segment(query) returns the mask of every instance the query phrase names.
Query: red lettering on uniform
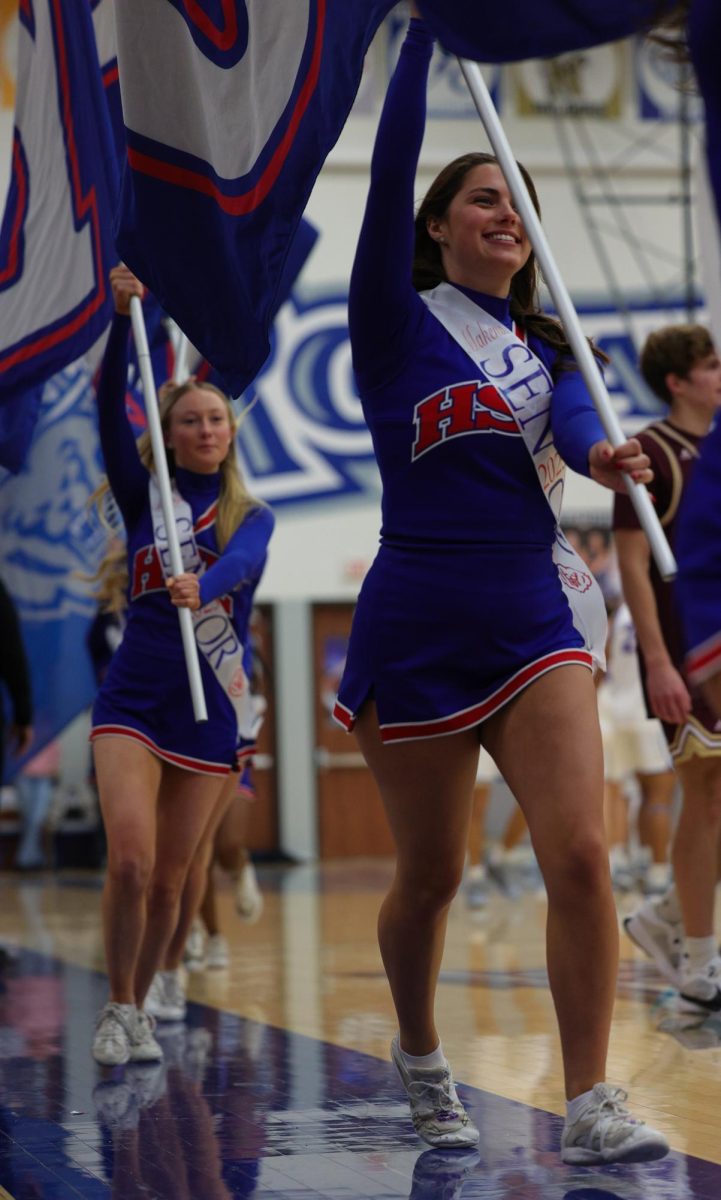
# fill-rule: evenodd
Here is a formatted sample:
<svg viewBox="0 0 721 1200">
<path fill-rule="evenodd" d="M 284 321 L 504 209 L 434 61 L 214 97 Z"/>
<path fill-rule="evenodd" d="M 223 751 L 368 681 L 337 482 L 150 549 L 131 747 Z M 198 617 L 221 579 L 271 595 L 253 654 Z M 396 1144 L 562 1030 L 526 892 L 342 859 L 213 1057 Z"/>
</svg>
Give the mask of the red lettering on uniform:
<svg viewBox="0 0 721 1200">
<path fill-rule="evenodd" d="M 130 599 L 134 601 L 138 596 L 151 592 L 164 591 L 166 586 L 156 546 L 152 544 L 139 549 L 134 555 L 130 593 Z M 205 563 L 206 569 L 210 568 L 220 556 L 200 545 L 198 549 L 201 560 Z M 233 615 L 233 601 L 231 595 L 224 595 L 218 598 L 229 617 Z"/>
<path fill-rule="evenodd" d="M 520 431 L 510 410 L 500 393 L 491 385 L 481 385 L 477 380 L 453 385 L 434 394 L 417 403 L 414 412 L 416 435 L 412 450 L 412 459 L 415 460 L 432 448 L 452 438 L 468 434 L 497 432 L 520 436 Z"/>
</svg>

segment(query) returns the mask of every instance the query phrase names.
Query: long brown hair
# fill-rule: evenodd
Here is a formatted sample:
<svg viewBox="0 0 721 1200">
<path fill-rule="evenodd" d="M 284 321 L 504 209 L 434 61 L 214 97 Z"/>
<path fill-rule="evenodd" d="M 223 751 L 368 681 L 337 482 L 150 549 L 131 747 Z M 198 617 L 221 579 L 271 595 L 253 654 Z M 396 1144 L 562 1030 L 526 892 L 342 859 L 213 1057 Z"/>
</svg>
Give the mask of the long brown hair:
<svg viewBox="0 0 721 1200">
<path fill-rule="evenodd" d="M 427 225 L 430 218 L 444 219 L 450 205 L 470 171 L 479 166 L 490 164 L 500 166 L 495 155 L 482 152 L 470 152 L 455 159 L 442 170 L 428 189 L 415 218 L 415 247 L 412 278 L 413 285 L 419 291 L 433 288 L 446 279 L 440 246 L 430 235 Z M 510 313 L 514 320 L 524 329 L 542 339 L 558 351 L 559 359 L 555 371 L 563 369 L 562 358 L 573 357 L 573 352 L 560 322 L 541 311 L 539 299 L 540 273 L 535 255 L 532 249 L 528 260 L 513 276 L 510 289 Z M 535 209 L 540 218 L 540 205 L 534 183 L 525 167 L 517 163 Z M 590 343 L 593 353 L 603 362 L 608 361 L 607 356 Z"/>
</svg>

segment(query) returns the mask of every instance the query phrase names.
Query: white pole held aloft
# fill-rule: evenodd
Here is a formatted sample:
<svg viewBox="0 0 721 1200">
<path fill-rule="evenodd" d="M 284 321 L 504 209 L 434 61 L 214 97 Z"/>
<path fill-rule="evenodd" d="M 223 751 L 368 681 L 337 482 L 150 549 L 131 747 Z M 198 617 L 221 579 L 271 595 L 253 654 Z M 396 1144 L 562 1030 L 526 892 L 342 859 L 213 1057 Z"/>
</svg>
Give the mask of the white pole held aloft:
<svg viewBox="0 0 721 1200">
<path fill-rule="evenodd" d="M 151 442 L 156 475 L 167 536 L 171 568 L 174 575 L 183 574 L 184 568 L 174 516 L 170 480 L 149 349 L 140 297 L 132 296 L 130 302 L 130 313 L 134 339 L 145 399 L 146 414 Z M 180 606 L 178 613 L 195 720 L 199 722 L 208 720 L 191 610 Z"/>
<path fill-rule="evenodd" d="M 174 378 L 177 383 L 184 383 L 189 377 L 189 354 L 190 344 L 186 335 L 177 327 L 177 340 L 175 346 L 175 355 Z"/>
<path fill-rule="evenodd" d="M 578 317 L 554 259 L 540 222 L 477 63 L 459 59 L 459 64 L 492 147 L 509 187 L 577 362 L 595 405 L 609 441 L 616 448 L 626 440 L 604 384 L 597 362 L 582 331 Z M 671 579 L 677 574 L 675 561 L 646 487 L 633 482 L 630 476 L 624 474 L 624 480 L 640 523 L 648 539 L 653 556 L 662 578 Z"/>
</svg>

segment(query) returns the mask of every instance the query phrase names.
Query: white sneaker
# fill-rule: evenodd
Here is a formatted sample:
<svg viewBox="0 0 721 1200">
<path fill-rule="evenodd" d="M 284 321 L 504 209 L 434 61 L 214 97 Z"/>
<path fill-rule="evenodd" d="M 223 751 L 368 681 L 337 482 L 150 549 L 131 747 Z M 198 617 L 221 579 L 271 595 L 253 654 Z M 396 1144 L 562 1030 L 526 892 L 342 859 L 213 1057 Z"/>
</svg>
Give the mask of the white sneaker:
<svg viewBox="0 0 721 1200">
<path fill-rule="evenodd" d="M 132 1089 L 126 1081 L 106 1080 L 97 1084 L 92 1093 L 97 1116 L 100 1122 L 110 1129 L 118 1131 L 134 1129 L 138 1126 L 139 1112 Z"/>
<path fill-rule="evenodd" d="M 458 1098 L 449 1065 L 439 1069 L 421 1069 L 411 1070 L 406 1067 L 400 1048 L 398 1034 L 391 1043 L 391 1055 L 409 1099 L 412 1120 L 416 1131 L 423 1140 L 435 1147 L 465 1147 L 477 1145 L 480 1136 Z"/>
<path fill-rule="evenodd" d="M 682 968 L 679 989 L 680 993 L 677 1007 L 679 1012 L 702 1013 L 713 1013 L 721 1011 L 721 959 L 718 955 L 713 958 L 700 970 L 691 971 L 685 964 Z"/>
<path fill-rule="evenodd" d="M 130 1030 L 129 1058 L 131 1062 L 147 1062 L 163 1059 L 163 1050 L 153 1035 L 155 1027 L 155 1019 L 143 1010 L 136 1009 Z"/>
<path fill-rule="evenodd" d="M 135 1005 L 108 1002 L 98 1014 L 92 1046 L 92 1056 L 100 1065 L 113 1066 L 125 1064 L 130 1058 L 131 1031 L 135 1010 Z"/>
<path fill-rule="evenodd" d="M 200 920 L 196 918 L 193 922 L 185 945 L 184 960 L 186 969 L 191 972 L 203 970 L 206 965 L 205 956 L 205 933 L 204 928 Z"/>
<path fill-rule="evenodd" d="M 609 864 L 613 889 L 617 891 L 629 891 L 634 887 L 635 875 L 626 847 L 622 845 L 614 845 L 609 851 Z"/>
<path fill-rule="evenodd" d="M 184 978 L 182 968 L 157 972 L 153 978 L 144 1003 L 144 1010 L 158 1021 L 181 1021 L 185 1019 L 187 1007 L 185 993 Z"/>
<path fill-rule="evenodd" d="M 573 1123 L 565 1122 L 561 1142 L 561 1157 L 564 1164 L 589 1165 L 618 1162 L 639 1162 L 656 1160 L 666 1155 L 671 1147 L 662 1134 L 631 1116 L 625 1106 L 627 1093 L 622 1090 L 600 1082 L 594 1086 L 589 1100 Z"/>
<path fill-rule="evenodd" d="M 206 949 L 206 960 L 208 969 L 222 969 L 227 968 L 230 964 L 230 959 L 227 940 L 222 934 L 215 934 L 208 938 Z"/>
<path fill-rule="evenodd" d="M 235 885 L 235 902 L 236 910 L 243 920 L 249 923 L 253 923 L 259 919 L 264 907 L 263 897 L 258 885 L 255 869 L 251 861 L 247 860 L 240 872 Z"/>
<path fill-rule="evenodd" d="M 124 1080 L 131 1089 L 138 1109 L 149 1109 L 166 1093 L 166 1067 L 164 1062 L 152 1061 L 132 1063 L 126 1070 Z"/>
<path fill-rule="evenodd" d="M 674 923 L 664 920 L 659 910 L 658 901 L 647 900 L 635 912 L 623 919 L 623 926 L 630 939 L 652 959 L 663 976 L 674 986 L 678 987 L 683 943 L 683 927 L 681 922 Z"/>
</svg>

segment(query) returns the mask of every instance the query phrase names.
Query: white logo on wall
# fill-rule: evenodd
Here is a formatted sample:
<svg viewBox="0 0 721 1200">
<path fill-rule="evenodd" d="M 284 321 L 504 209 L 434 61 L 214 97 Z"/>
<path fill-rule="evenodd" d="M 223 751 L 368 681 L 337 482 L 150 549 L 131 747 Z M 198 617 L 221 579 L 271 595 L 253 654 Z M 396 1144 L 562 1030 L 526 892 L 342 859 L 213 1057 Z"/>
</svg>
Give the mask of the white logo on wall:
<svg viewBox="0 0 721 1200">
<path fill-rule="evenodd" d="M 281 309 L 275 324 L 272 357 L 243 402 L 247 403 L 255 390 L 259 400 L 241 427 L 239 445 L 243 468 L 251 490 L 272 504 L 313 499 L 341 493 L 378 492 L 380 488 L 370 434 L 366 425 L 353 377 L 347 323 L 347 298 L 328 295 L 303 307 L 295 297 Z"/>
</svg>

